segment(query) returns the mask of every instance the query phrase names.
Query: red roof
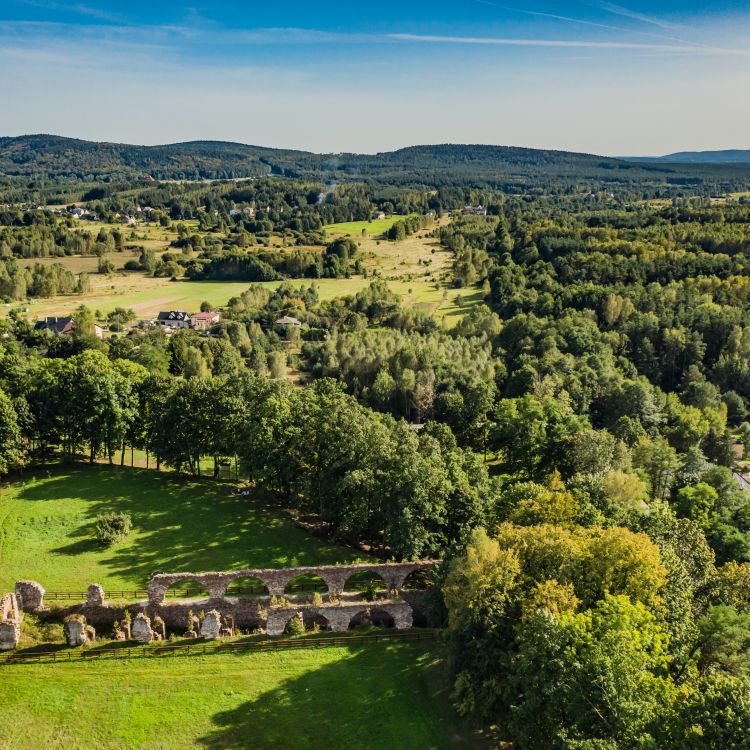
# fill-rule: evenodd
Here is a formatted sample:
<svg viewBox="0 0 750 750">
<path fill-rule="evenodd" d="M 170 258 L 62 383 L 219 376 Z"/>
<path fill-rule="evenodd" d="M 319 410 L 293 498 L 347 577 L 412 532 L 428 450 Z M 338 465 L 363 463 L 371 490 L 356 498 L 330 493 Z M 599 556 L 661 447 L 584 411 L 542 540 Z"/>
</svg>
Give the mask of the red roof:
<svg viewBox="0 0 750 750">
<path fill-rule="evenodd" d="M 200 312 L 196 314 L 192 315 L 192 320 L 212 320 L 219 317 L 219 313 L 211 311 L 207 311 L 205 312 Z"/>
</svg>

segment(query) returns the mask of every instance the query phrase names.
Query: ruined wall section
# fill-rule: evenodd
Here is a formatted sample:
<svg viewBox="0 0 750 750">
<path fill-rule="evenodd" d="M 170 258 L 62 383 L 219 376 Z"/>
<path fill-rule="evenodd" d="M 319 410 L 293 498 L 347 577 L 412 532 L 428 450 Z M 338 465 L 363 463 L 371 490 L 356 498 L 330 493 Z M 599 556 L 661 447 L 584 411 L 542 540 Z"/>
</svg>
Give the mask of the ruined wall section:
<svg viewBox="0 0 750 750">
<path fill-rule="evenodd" d="M 0 651 L 5 650 L 16 649 L 20 640 L 21 628 L 22 612 L 15 593 L 6 593 L 0 599 Z"/>
<path fill-rule="evenodd" d="M 329 596 L 340 596 L 349 578 L 360 572 L 372 572 L 381 577 L 390 591 L 400 590 L 409 574 L 416 571 L 429 570 L 436 564 L 433 560 L 424 562 L 341 565 L 325 566 L 308 566 L 278 569 L 249 569 L 227 572 L 186 573 L 158 574 L 153 576 L 148 586 L 148 596 L 151 604 L 158 605 L 163 603 L 168 589 L 176 583 L 197 583 L 205 589 L 211 600 L 225 598 L 228 586 L 237 579 L 251 577 L 258 579 L 267 587 L 270 595 L 280 597 L 292 579 L 304 574 L 318 575 L 327 585 Z"/>
</svg>

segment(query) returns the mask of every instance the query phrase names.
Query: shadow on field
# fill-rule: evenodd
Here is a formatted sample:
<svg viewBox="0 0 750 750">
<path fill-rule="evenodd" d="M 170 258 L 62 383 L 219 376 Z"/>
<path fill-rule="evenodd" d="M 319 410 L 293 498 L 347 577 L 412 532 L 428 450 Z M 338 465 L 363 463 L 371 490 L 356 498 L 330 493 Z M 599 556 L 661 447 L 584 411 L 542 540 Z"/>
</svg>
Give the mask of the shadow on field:
<svg viewBox="0 0 750 750">
<path fill-rule="evenodd" d="M 216 729 L 197 742 L 209 750 L 235 750 L 239 748 L 272 749 L 298 747 L 342 750 L 368 748 L 383 750 L 427 750 L 433 748 L 477 748 L 469 734 L 457 730 L 458 721 L 449 705 L 443 688 L 444 674 L 443 662 L 427 651 L 403 643 L 385 647 L 351 648 L 347 656 L 285 681 L 281 685 L 238 707 L 212 716 Z"/>
<path fill-rule="evenodd" d="M 79 498 L 87 502 L 85 520 L 70 528 L 67 535 L 70 542 L 50 552 L 71 556 L 90 553 L 104 555 L 99 564 L 106 566 L 112 573 L 142 587 L 156 571 L 180 572 L 236 569 L 246 567 L 273 567 L 289 564 L 290 557 L 296 557 L 301 565 L 339 562 L 348 556 L 341 548 L 311 537 L 267 508 L 260 497 L 233 495 L 230 485 L 215 484 L 212 480 L 198 480 L 159 474 L 154 471 L 127 468 L 78 465 L 50 471 L 48 477 L 26 485 L 17 495 L 24 501 Z M 120 511 L 130 514 L 134 528 L 126 540 L 110 549 L 103 548 L 93 539 L 96 516 L 109 511 Z"/>
</svg>

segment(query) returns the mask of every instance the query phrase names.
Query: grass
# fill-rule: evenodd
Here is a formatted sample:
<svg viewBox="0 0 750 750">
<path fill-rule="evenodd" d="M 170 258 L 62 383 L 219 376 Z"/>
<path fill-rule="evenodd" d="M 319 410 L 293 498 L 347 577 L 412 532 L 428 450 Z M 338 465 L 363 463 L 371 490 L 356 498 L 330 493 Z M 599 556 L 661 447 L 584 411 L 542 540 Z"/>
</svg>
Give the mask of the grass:
<svg viewBox="0 0 750 750">
<path fill-rule="evenodd" d="M 246 567 L 283 567 L 295 560 L 301 565 L 351 562 L 361 557 L 354 551 L 313 537 L 268 507 L 260 498 L 231 495 L 231 485 L 173 477 L 146 470 L 96 466 L 36 470 L 24 480 L 7 485 L 0 492 L 0 592 L 12 590 L 16 579 L 27 578 L 39 581 L 50 591 L 83 591 L 94 581 L 111 590 L 143 588 L 154 572 L 230 570 Z M 93 533 L 96 516 L 105 511 L 124 511 L 131 515 L 134 528 L 124 541 L 108 549 L 95 542 Z"/>
<path fill-rule="evenodd" d="M 381 236 L 397 222 L 405 218 L 405 215 L 394 215 L 383 219 L 376 219 L 369 221 L 358 221 L 338 223 L 324 226 L 324 230 L 327 236 L 351 235 L 357 237 L 361 236 L 364 230 L 365 235 L 374 236 Z"/>
<path fill-rule="evenodd" d="M 76 664 L 5 666 L 0 674 L 0 747 L 28 750 L 39 748 L 101 747 L 110 750 L 141 748 L 156 750 L 197 747 L 218 750 L 252 747 L 258 750 L 299 747 L 315 750 L 370 748 L 386 750 L 478 747 L 476 740 L 459 722 L 447 700 L 444 658 L 438 646 L 409 643 L 375 645 L 199 657 L 166 657 L 155 659 Z"/>
<path fill-rule="evenodd" d="M 461 305 L 455 302 L 457 291 L 446 288 L 446 278 L 452 262 L 452 254 L 441 246 L 426 230 L 398 242 L 377 239 L 379 222 L 391 222 L 402 217 L 391 217 L 390 219 L 328 226 L 327 231 L 340 231 L 342 227 L 364 226 L 373 228 L 372 232 L 363 237 L 360 232 L 354 232 L 369 277 L 358 276 L 348 279 L 292 280 L 293 285 L 317 285 L 321 301 L 354 294 L 370 285 L 374 274 L 387 281 L 393 290 L 402 296 L 404 304 L 444 318 L 450 323 L 461 317 L 480 297 L 464 290 Z M 90 270 L 91 291 L 85 295 L 61 296 L 49 299 L 33 299 L 27 304 L 15 303 L 13 307 L 27 307 L 29 319 L 34 320 L 47 315 L 66 315 L 82 304 L 105 315 L 116 307 L 132 308 L 139 318 L 153 318 L 162 310 L 182 310 L 196 312 L 204 300 L 214 307 L 223 307 L 232 296 L 238 296 L 250 286 L 249 282 L 174 281 L 164 278 L 155 278 L 136 272 L 102 275 L 95 273 L 97 258 L 74 257 L 45 259 L 44 263 L 61 262 L 75 272 Z M 109 255 L 118 269 L 135 255 L 131 252 Z M 276 288 L 281 282 L 266 282 L 267 286 Z M 135 230 L 140 234 L 150 227 L 139 227 Z M 171 231 L 153 227 L 153 231 Z"/>
</svg>

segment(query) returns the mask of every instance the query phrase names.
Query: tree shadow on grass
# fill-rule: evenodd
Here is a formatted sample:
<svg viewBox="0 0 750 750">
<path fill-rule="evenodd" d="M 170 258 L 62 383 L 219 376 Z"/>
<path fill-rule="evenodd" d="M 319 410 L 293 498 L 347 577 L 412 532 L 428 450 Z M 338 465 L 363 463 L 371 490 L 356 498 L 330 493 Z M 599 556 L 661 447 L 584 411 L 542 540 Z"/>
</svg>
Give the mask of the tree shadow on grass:
<svg viewBox="0 0 750 750">
<path fill-rule="evenodd" d="M 376 748 L 386 750 L 477 747 L 470 735 L 461 728 L 445 697 L 444 663 L 427 649 L 409 644 L 395 644 L 380 647 L 351 648 L 346 656 L 284 681 L 277 687 L 233 709 L 213 715 L 215 730 L 197 741 L 208 750 L 297 747 L 345 750 L 349 748 Z"/>
<path fill-rule="evenodd" d="M 133 585 L 143 586 L 154 573 L 160 571 L 179 572 L 241 569 L 248 567 L 281 567 L 295 558 L 303 565 L 349 561 L 356 556 L 353 552 L 310 536 L 287 520 L 275 514 L 259 498 L 233 495 L 230 485 L 161 474 L 151 471 L 117 467 L 76 465 L 51 471 L 42 481 L 27 484 L 17 493 L 20 500 L 29 501 L 72 498 L 87 501 L 86 520 L 68 532 L 69 543 L 50 551 L 68 556 L 91 553 L 104 555 L 97 563 Z M 127 540 L 110 549 L 101 549 L 93 539 L 96 515 L 111 511 L 127 512 L 133 520 L 133 530 Z"/>
</svg>

